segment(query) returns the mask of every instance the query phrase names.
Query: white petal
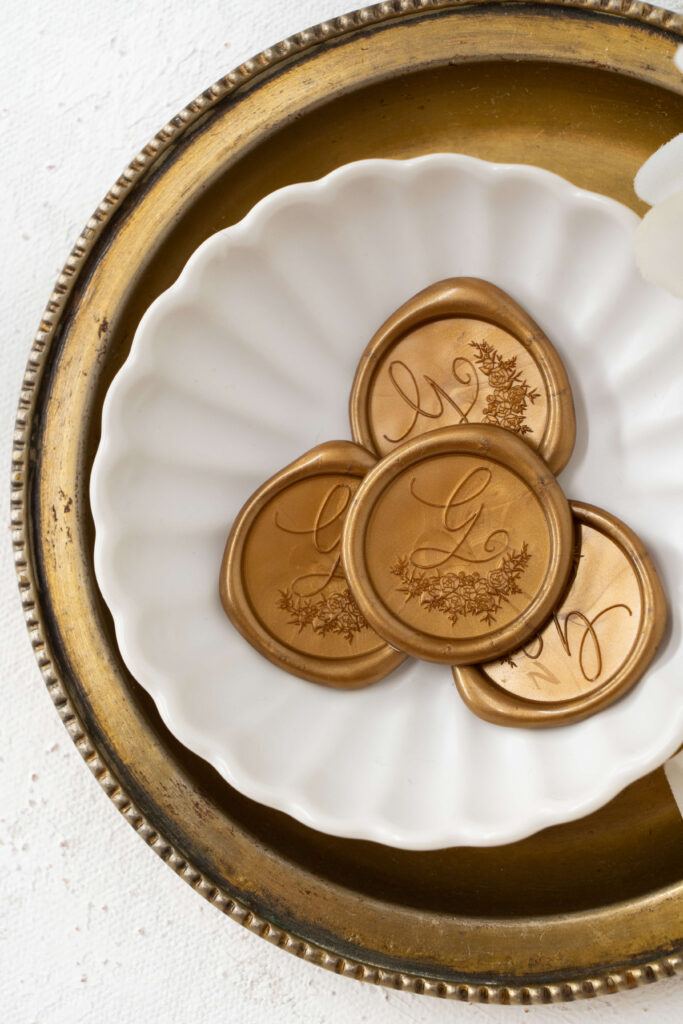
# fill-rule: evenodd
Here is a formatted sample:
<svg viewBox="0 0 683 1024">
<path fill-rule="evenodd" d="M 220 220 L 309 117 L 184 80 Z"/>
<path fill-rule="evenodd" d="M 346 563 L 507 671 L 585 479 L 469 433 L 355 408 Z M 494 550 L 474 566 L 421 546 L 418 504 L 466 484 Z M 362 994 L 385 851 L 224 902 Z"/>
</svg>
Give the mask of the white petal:
<svg viewBox="0 0 683 1024">
<path fill-rule="evenodd" d="M 683 188 L 683 133 L 680 133 L 663 145 L 645 161 L 634 178 L 634 189 L 640 199 L 652 206 L 666 199 Z"/>
<path fill-rule="evenodd" d="M 683 189 L 654 207 L 647 213 L 636 232 L 635 247 L 637 264 L 644 278 L 677 296 L 683 298 Z"/>
</svg>

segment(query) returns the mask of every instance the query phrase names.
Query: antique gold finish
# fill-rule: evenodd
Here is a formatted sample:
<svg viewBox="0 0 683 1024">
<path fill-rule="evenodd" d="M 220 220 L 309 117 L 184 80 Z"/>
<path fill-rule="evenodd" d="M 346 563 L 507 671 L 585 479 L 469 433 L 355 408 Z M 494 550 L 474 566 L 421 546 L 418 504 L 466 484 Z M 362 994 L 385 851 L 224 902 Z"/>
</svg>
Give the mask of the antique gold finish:
<svg viewBox="0 0 683 1024">
<path fill-rule="evenodd" d="M 342 558 L 351 589 L 367 621 L 392 645 L 420 658 L 452 665 L 465 665 L 498 657 L 525 642 L 545 622 L 564 590 L 572 563 L 573 527 L 567 500 L 544 462 L 519 438 L 499 426 L 463 425 L 432 431 L 395 449 L 370 472 L 356 492 L 344 525 Z"/>
<path fill-rule="evenodd" d="M 575 528 L 575 560 L 573 574 L 561 603 L 544 629 L 521 650 L 488 665 L 454 668 L 453 674 L 461 696 L 478 716 L 501 725 L 548 726 L 576 722 L 607 706 L 630 689 L 644 673 L 655 654 L 665 628 L 667 612 L 663 590 L 652 563 L 641 541 L 627 526 L 605 511 L 583 503 L 571 502 Z"/>
<path fill-rule="evenodd" d="M 114 628 L 94 581 L 88 481 L 106 388 L 127 354 L 141 315 L 208 234 L 240 219 L 263 195 L 290 182 L 314 179 L 346 161 L 371 156 L 401 158 L 448 149 L 503 162 L 532 162 L 643 211 L 632 190 L 633 175 L 645 158 L 678 131 L 683 120 L 683 81 L 672 60 L 683 37 L 683 17 L 638 2 L 586 3 L 457 4 L 404 0 L 343 17 L 293 37 L 242 66 L 203 93 L 151 140 L 108 193 L 78 239 L 47 306 L 30 355 L 18 409 L 12 480 L 12 526 L 18 580 L 30 636 L 46 685 L 65 726 L 103 788 L 147 844 L 196 890 L 234 920 L 295 955 L 346 976 L 399 989 L 455 999 L 520 1004 L 573 1000 L 663 979 L 683 967 L 683 822 L 661 770 L 638 782 L 590 818 L 553 828 L 507 847 L 414 853 L 326 836 L 242 797 L 168 733 L 150 699 L 128 674 L 117 650 Z"/>
<path fill-rule="evenodd" d="M 351 594 L 341 564 L 339 549 L 343 524 L 348 507 L 363 477 L 377 462 L 372 454 L 351 442 L 337 441 L 317 446 L 271 478 L 247 502 L 236 519 L 227 542 L 220 574 L 220 594 L 226 613 L 245 638 L 268 659 L 285 670 L 312 681 L 351 690 L 383 678 L 406 658 L 389 646 L 369 627 Z"/>
<path fill-rule="evenodd" d="M 358 365 L 350 400 L 350 415 L 354 439 L 383 456 L 400 444 L 430 430 L 451 425 L 480 422 L 501 426 L 524 438 L 557 475 L 569 460 L 575 441 L 575 418 L 571 390 L 561 359 L 542 330 L 510 296 L 493 284 L 482 279 L 461 277 L 437 282 L 412 297 L 384 322 L 370 341 Z"/>
</svg>

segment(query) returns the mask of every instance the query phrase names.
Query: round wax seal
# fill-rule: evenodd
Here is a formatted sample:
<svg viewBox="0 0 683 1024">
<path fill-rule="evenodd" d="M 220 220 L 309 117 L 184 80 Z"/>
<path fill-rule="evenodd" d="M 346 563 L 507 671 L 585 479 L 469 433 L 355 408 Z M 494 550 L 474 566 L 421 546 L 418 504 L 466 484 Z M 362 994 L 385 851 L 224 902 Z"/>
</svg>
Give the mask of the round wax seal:
<svg viewBox="0 0 683 1024">
<path fill-rule="evenodd" d="M 246 639 L 272 662 L 298 676 L 330 686 L 356 688 L 379 680 L 403 661 L 405 656 L 389 647 L 368 624 L 351 593 L 340 562 L 340 540 L 347 511 L 363 477 L 376 461 L 372 455 L 353 443 L 339 441 L 317 446 L 270 479 L 249 499 L 236 518 L 225 549 L 220 576 L 220 595 L 227 615 Z"/>
<path fill-rule="evenodd" d="M 493 658 L 521 645 L 543 624 L 562 595 L 571 566 L 573 550 L 572 520 L 567 501 L 545 463 L 516 436 L 495 426 L 460 426 L 431 432 L 396 449 L 373 469 L 358 489 L 345 523 L 341 553 L 351 588 L 366 619 L 390 644 L 420 658 L 450 664 L 470 664 Z"/>
<path fill-rule="evenodd" d="M 665 627 L 667 614 L 664 594 L 651 561 L 638 537 L 614 516 L 592 506 L 572 501 L 571 506 L 575 524 L 575 554 L 572 574 L 563 599 L 542 631 L 520 649 L 501 660 L 476 667 L 454 668 L 455 681 L 464 700 L 478 716 L 502 725 L 547 726 L 578 721 L 613 702 L 637 682 L 653 658 Z"/>
<path fill-rule="evenodd" d="M 399 308 L 377 331 L 361 358 L 352 389 L 349 412 L 355 441 L 384 456 L 401 444 L 436 428 L 478 422 L 503 427 L 529 443 L 556 474 L 567 464 L 575 442 L 575 422 L 573 402 L 567 376 L 559 356 L 542 330 L 508 294 L 489 282 L 474 278 L 452 278 L 427 287 Z"/>
</svg>

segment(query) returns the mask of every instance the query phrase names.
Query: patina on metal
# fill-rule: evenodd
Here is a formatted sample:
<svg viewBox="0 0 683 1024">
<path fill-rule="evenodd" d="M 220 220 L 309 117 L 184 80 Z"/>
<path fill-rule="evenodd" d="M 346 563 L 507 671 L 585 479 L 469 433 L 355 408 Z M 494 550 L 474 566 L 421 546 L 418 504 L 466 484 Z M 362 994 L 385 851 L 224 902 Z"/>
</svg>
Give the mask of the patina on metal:
<svg viewBox="0 0 683 1024">
<path fill-rule="evenodd" d="M 95 583 L 88 483 L 105 391 L 127 354 L 140 317 L 207 235 L 240 219 L 260 198 L 282 185 L 319 177 L 348 160 L 456 151 L 496 161 L 535 163 L 644 212 L 632 191 L 633 176 L 644 159 L 679 130 L 683 119 L 683 81 L 672 60 L 683 37 L 682 17 L 632 0 L 614 0 L 604 12 L 599 2 L 497 4 L 402 0 L 343 16 L 283 41 L 211 86 L 159 132 L 113 185 L 78 239 L 48 303 L 31 351 L 19 403 L 12 471 L 12 532 L 20 591 L 32 642 L 46 685 L 66 728 L 103 788 L 148 845 L 215 906 L 268 941 L 346 977 L 447 998 L 516 1004 L 571 1000 L 643 984 L 672 974 L 683 965 L 683 822 L 661 770 L 636 783 L 597 813 L 506 847 L 413 853 L 326 836 L 242 797 L 166 731 L 150 699 L 125 670 L 117 649 L 113 625 Z"/>
<path fill-rule="evenodd" d="M 577 722 L 610 704 L 637 683 L 653 659 L 668 620 L 665 596 L 653 564 L 642 542 L 624 523 L 603 510 L 580 502 L 570 503 L 575 525 L 575 557 L 572 577 L 562 600 L 546 626 L 524 647 L 495 662 L 477 667 L 454 668 L 453 674 L 461 696 L 478 716 L 498 724 L 539 727 Z"/>
<path fill-rule="evenodd" d="M 525 440 L 557 475 L 566 465 L 574 446 L 576 429 L 572 393 L 563 363 L 547 336 L 518 303 L 500 288 L 482 279 L 461 277 L 436 282 L 409 299 L 379 327 L 360 359 L 350 397 L 350 415 L 354 439 L 383 456 L 404 442 L 441 427 L 478 422 L 500 426 Z"/>
</svg>

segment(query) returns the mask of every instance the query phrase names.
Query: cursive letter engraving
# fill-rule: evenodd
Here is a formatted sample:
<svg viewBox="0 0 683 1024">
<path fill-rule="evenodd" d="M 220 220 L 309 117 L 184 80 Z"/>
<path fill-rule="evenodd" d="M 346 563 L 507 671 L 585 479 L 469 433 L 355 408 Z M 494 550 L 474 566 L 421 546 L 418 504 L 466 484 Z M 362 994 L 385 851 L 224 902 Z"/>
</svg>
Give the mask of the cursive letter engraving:
<svg viewBox="0 0 683 1024">
<path fill-rule="evenodd" d="M 595 626 L 607 613 L 621 609 L 632 615 L 632 610 L 628 605 L 620 603 L 611 605 L 603 609 L 590 619 L 580 610 L 572 610 L 564 615 L 564 626 L 557 614 L 553 614 L 553 620 L 558 638 L 566 656 L 572 660 L 573 654 L 569 638 L 569 629 L 571 622 L 583 627 L 578 650 L 577 665 L 585 681 L 591 683 L 596 682 L 603 672 L 603 655 Z M 541 665 L 528 673 L 538 690 L 542 688 L 539 682 L 548 682 L 558 685 L 562 682 L 547 666 Z M 528 646 L 519 652 L 531 660 L 536 661 L 541 657 L 544 647 L 543 635 L 537 635 Z M 587 651 L 592 651 L 593 671 L 589 670 Z M 511 659 L 506 659 L 513 668 L 517 664 Z M 532 650 L 531 643 L 536 645 Z"/>
<path fill-rule="evenodd" d="M 492 472 L 487 467 L 477 467 L 471 471 L 460 481 L 456 485 L 445 503 L 435 503 L 418 495 L 415 490 L 415 479 L 411 480 L 410 490 L 414 498 L 424 505 L 443 511 L 442 522 L 443 527 L 448 533 L 458 536 L 453 548 L 424 547 L 416 548 L 410 556 L 411 563 L 420 569 L 437 569 L 453 558 L 469 563 L 475 564 L 489 562 L 503 553 L 507 546 L 509 538 L 507 531 L 500 529 L 492 531 L 483 541 L 483 550 L 485 554 L 481 557 L 467 556 L 461 553 L 460 549 L 469 536 L 479 519 L 484 507 L 483 503 L 466 515 L 462 521 L 458 522 L 455 517 L 455 510 L 473 501 L 485 492 L 492 479 Z M 498 537 L 503 539 L 502 546 L 497 546 L 493 540 Z"/>
<path fill-rule="evenodd" d="M 518 583 L 531 557 L 525 542 L 519 551 L 509 550 L 509 535 L 505 529 L 496 529 L 484 537 L 477 555 L 470 548 L 467 555 L 462 550 L 465 540 L 469 543 L 485 506 L 480 500 L 492 481 L 492 472 L 486 466 L 478 466 L 464 475 L 456 484 L 445 502 L 432 501 L 417 493 L 414 477 L 410 485 L 410 493 L 421 505 L 440 511 L 440 526 L 454 539 L 450 547 L 422 546 L 397 559 L 390 571 L 400 579 L 402 584 L 398 589 L 407 601 L 416 599 L 427 612 L 437 611 L 448 616 L 453 626 L 463 616 L 478 615 L 481 621 L 491 626 L 499 611 L 512 595 L 522 592 Z M 479 571 L 439 571 L 450 560 L 473 564 L 488 563 L 498 558 L 498 565 L 483 576 Z"/>
<path fill-rule="evenodd" d="M 422 380 L 427 386 L 427 395 L 421 396 L 418 379 L 412 369 L 401 359 L 393 360 L 388 367 L 388 376 L 394 391 L 411 412 L 411 418 L 405 430 L 394 438 L 384 433 L 384 439 L 392 444 L 402 442 L 415 427 L 420 417 L 430 420 L 437 420 L 443 416 L 448 405 L 455 411 L 458 423 L 466 423 L 479 398 L 482 385 L 477 371 L 477 365 L 486 380 L 484 386 L 490 388 L 481 416 L 482 422 L 500 426 L 522 436 L 532 432 L 532 428 L 526 423 L 527 407 L 541 397 L 539 392 L 530 386 L 522 372 L 517 369 L 517 355 L 505 360 L 491 343 L 473 341 L 468 344 L 474 351 L 475 364 L 464 356 L 455 357 L 451 362 L 450 373 L 456 384 L 468 389 L 466 401 L 461 405 L 431 376 L 422 373 Z"/>
<path fill-rule="evenodd" d="M 421 401 L 418 383 L 412 370 L 401 360 L 392 361 L 388 368 L 389 378 L 396 392 L 412 411 L 412 419 L 404 432 L 397 437 L 392 438 L 384 433 L 384 438 L 391 443 L 397 443 L 405 439 L 412 430 L 420 416 L 430 419 L 439 419 L 444 413 L 446 403 L 451 406 L 459 417 L 458 423 L 469 423 L 468 416 L 477 401 L 479 390 L 479 379 L 474 365 L 465 357 L 457 357 L 452 360 L 451 369 L 454 380 L 462 386 L 474 386 L 474 394 L 467 406 L 463 408 L 430 376 L 423 374 L 423 380 L 431 389 L 438 405 L 433 411 L 427 408 Z"/>
<path fill-rule="evenodd" d="M 308 627 L 321 636 L 332 634 L 342 635 L 350 644 L 356 634 L 368 627 L 351 593 L 341 566 L 340 554 L 336 554 L 324 570 L 301 574 L 292 581 L 288 589 L 279 591 L 278 607 L 290 614 L 290 624 L 296 626 L 299 632 Z M 285 533 L 310 537 L 314 552 L 318 555 L 331 555 L 339 549 L 344 519 L 352 496 L 351 486 L 337 483 L 326 493 L 317 509 L 312 525 L 303 528 L 282 525 L 276 510 L 274 520 L 276 526 Z M 335 588 L 329 586 L 337 580 L 344 586 Z"/>
<path fill-rule="evenodd" d="M 276 511 L 275 522 L 279 529 L 287 533 L 304 536 L 310 536 L 315 550 L 318 554 L 329 554 L 339 547 L 343 522 L 351 497 L 351 488 L 347 485 L 337 484 L 330 489 L 321 502 L 311 527 L 300 529 L 283 526 Z M 340 558 L 338 554 L 328 573 L 311 573 L 296 577 L 291 586 L 293 593 L 300 597 L 310 597 L 321 592 L 332 579 L 345 579 L 340 567 Z M 304 581 L 323 579 L 323 583 L 314 589 L 309 589 L 307 593 L 300 591 Z"/>
</svg>

